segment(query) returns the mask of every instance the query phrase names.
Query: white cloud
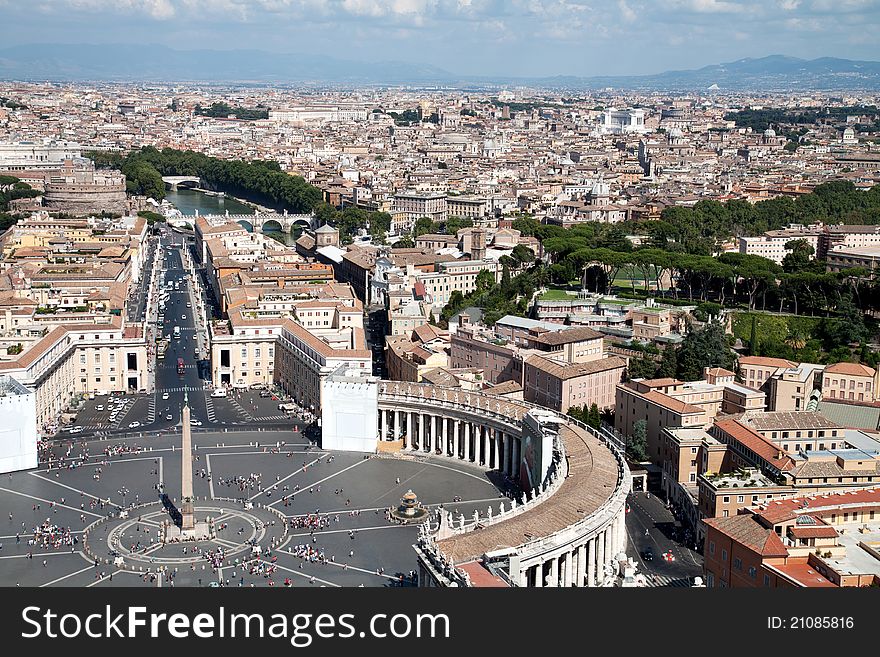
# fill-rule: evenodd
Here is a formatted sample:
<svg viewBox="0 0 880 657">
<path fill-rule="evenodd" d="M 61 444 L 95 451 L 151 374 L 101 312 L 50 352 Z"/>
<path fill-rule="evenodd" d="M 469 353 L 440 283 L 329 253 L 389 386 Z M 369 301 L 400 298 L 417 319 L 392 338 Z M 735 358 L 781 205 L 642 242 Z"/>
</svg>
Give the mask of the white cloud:
<svg viewBox="0 0 880 657">
<path fill-rule="evenodd" d="M 635 21 L 637 17 L 637 13 L 627 4 L 626 0 L 619 0 L 618 4 L 621 14 L 622 19 L 626 22 L 631 22 Z"/>
</svg>

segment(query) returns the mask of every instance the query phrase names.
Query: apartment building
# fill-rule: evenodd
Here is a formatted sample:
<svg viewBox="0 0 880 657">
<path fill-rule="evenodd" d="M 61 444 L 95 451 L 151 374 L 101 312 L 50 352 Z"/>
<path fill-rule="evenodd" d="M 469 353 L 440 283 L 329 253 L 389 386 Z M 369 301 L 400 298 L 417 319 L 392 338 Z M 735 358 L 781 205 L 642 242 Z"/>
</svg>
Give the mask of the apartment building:
<svg viewBox="0 0 880 657">
<path fill-rule="evenodd" d="M 565 413 L 570 407 L 596 404 L 600 410 L 614 408 L 616 387 L 623 379 L 627 362 L 624 358 L 614 356 L 583 362 L 568 362 L 562 359 L 553 359 L 538 355 L 531 355 L 524 360 L 523 393 L 524 400 Z"/>
<path fill-rule="evenodd" d="M 391 212 L 393 219 L 392 232 L 399 234 L 411 230 L 417 220 L 424 217 L 430 218 L 432 222 L 439 223 L 445 222 L 448 216 L 448 203 L 447 194 L 440 192 L 429 192 L 408 191 L 394 194 Z"/>
<path fill-rule="evenodd" d="M 754 255 L 769 259 L 781 265 L 784 258 L 790 251 L 786 246 L 795 240 L 805 240 L 812 248 L 814 254 L 818 253 L 820 242 L 824 233 L 822 229 L 818 228 L 809 229 L 801 227 L 771 231 L 767 231 L 764 235 L 755 237 L 739 237 L 738 244 L 739 252 L 743 254 Z"/>
<path fill-rule="evenodd" d="M 147 362 L 147 346 L 141 328 L 137 326 L 124 326 L 122 318 L 106 318 L 103 323 L 75 323 L 57 326 L 18 355 L 10 357 L 0 363 L 0 373 L 11 376 L 34 391 L 37 422 L 42 429 L 54 422 L 76 394 L 99 391 L 120 392 L 148 389 Z"/>
<path fill-rule="evenodd" d="M 446 369 L 449 364 L 450 337 L 448 332 L 431 325 L 425 324 L 405 335 L 386 335 L 385 359 L 388 379 L 398 381 L 421 382 L 426 373 L 439 368 Z"/>
<path fill-rule="evenodd" d="M 683 382 L 672 379 L 659 379 L 653 380 L 635 379 L 617 385 L 615 397 L 615 430 L 622 435 L 628 437 L 633 436 L 635 423 L 645 421 L 648 457 L 656 464 L 661 464 L 663 460 L 663 446 L 661 440 L 661 429 L 670 428 L 687 428 L 696 429 L 703 428 L 710 422 L 705 408 L 682 401 L 666 393 L 672 391 Z"/>
<path fill-rule="evenodd" d="M 842 225 L 826 226 L 823 232 L 817 252 L 820 257 L 826 258 L 833 252 L 839 250 L 845 251 L 862 249 L 880 246 L 880 226 L 874 225 Z"/>
<path fill-rule="evenodd" d="M 464 261 L 456 261 L 438 262 L 436 271 L 427 273 L 417 272 L 413 273 L 415 280 L 422 284 L 427 295 L 434 306 L 443 306 L 447 304 L 453 292 L 459 291 L 463 296 L 472 293 L 476 288 L 476 281 L 478 274 L 482 271 L 488 271 L 492 274 L 493 280 L 497 280 L 500 270 L 497 263 L 493 261 L 468 260 Z"/>
<path fill-rule="evenodd" d="M 843 362 L 825 366 L 822 378 L 822 395 L 833 400 L 864 401 L 871 402 L 876 401 L 877 381 L 878 376 L 875 369 L 861 364 Z"/>
<path fill-rule="evenodd" d="M 476 368 L 484 371 L 487 381 L 494 384 L 510 380 L 523 384 L 523 363 L 529 355 L 535 354 L 566 363 L 583 363 L 603 358 L 603 335 L 587 327 L 567 327 L 553 326 L 554 330 L 549 330 L 544 326 L 530 326 L 527 335 L 523 333 L 530 321 L 507 316 L 500 321 L 501 327 L 489 328 L 471 323 L 466 315 L 459 315 L 459 329 L 451 338 L 450 367 L 455 368 Z M 515 333 L 517 337 L 512 340 L 508 337 Z"/>
<path fill-rule="evenodd" d="M 868 587 L 880 585 L 880 565 L 871 546 L 880 540 L 880 490 L 875 489 L 808 495 L 764 501 L 735 515 L 705 520 L 704 565 L 707 588 L 790 588 Z"/>
</svg>

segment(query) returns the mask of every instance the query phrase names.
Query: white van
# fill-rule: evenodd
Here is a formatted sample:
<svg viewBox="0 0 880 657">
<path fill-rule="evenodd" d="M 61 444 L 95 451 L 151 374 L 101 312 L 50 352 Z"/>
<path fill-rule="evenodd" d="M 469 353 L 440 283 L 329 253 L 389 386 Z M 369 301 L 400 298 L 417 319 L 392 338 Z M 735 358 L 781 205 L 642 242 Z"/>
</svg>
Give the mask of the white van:
<svg viewBox="0 0 880 657">
<path fill-rule="evenodd" d="M 215 388 L 217 389 L 213 390 L 210 396 L 216 398 L 227 397 L 227 392 L 225 388 Z"/>
</svg>

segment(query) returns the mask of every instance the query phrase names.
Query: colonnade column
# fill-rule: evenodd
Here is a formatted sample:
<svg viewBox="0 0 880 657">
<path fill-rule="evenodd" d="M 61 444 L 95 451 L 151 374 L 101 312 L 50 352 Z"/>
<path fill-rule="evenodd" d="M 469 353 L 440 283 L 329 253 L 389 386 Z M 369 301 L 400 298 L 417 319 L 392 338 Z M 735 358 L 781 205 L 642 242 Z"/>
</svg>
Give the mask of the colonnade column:
<svg viewBox="0 0 880 657">
<path fill-rule="evenodd" d="M 544 585 L 543 566 L 543 562 L 542 562 L 535 566 L 535 588 L 542 588 Z"/>
<path fill-rule="evenodd" d="M 494 452 L 494 458 L 493 467 L 500 470 L 502 468 L 501 463 L 501 441 L 500 432 L 497 428 L 493 430 L 494 436 L 494 443 L 495 447 Z"/>
<path fill-rule="evenodd" d="M 587 565 L 587 587 L 594 587 L 595 583 L 596 563 L 597 559 L 596 538 L 591 538 L 588 544 Z"/>
<path fill-rule="evenodd" d="M 380 433 L 379 440 L 384 441 L 386 438 L 386 410 L 380 410 Z"/>
<path fill-rule="evenodd" d="M 426 418 L 429 417 L 424 414 L 419 414 L 418 431 L 418 448 L 424 450 L 425 430 L 425 426 Z"/>
<path fill-rule="evenodd" d="M 586 567 L 585 569 L 586 564 L 587 552 L 586 544 L 582 544 L 577 551 L 577 569 L 575 581 L 575 587 L 582 587 L 585 585 Z"/>
<path fill-rule="evenodd" d="M 558 587 L 559 583 L 559 567 L 560 557 L 555 557 L 550 560 L 550 574 L 549 587 Z"/>
<path fill-rule="evenodd" d="M 459 430 L 459 421 L 453 421 L 453 434 L 452 457 L 455 458 L 459 458 L 459 447 L 460 443 Z"/>
<path fill-rule="evenodd" d="M 471 450 L 470 441 L 471 427 L 468 422 L 464 422 L 463 425 L 464 434 L 463 438 L 464 444 L 464 453 L 463 458 L 466 462 L 471 460 Z"/>
<path fill-rule="evenodd" d="M 572 587 L 573 579 L 573 562 L 574 552 L 570 551 L 565 554 L 565 568 L 563 580 L 564 587 Z"/>
<path fill-rule="evenodd" d="M 504 473 L 509 475 L 512 474 L 512 455 L 513 445 L 512 447 L 513 437 L 506 433 L 503 434 L 504 452 Z"/>
<path fill-rule="evenodd" d="M 393 432 L 393 439 L 397 440 L 401 437 L 402 411 L 400 410 L 395 410 L 393 420 L 394 425 Z"/>
</svg>

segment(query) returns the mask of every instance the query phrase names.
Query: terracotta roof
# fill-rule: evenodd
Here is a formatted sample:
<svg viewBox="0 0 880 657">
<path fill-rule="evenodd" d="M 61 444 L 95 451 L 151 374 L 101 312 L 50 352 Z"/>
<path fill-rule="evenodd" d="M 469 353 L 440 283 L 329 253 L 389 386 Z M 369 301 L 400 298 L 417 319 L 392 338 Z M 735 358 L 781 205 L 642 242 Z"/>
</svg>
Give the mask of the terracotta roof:
<svg viewBox="0 0 880 657">
<path fill-rule="evenodd" d="M 716 420 L 714 426 L 750 450 L 781 471 L 786 471 L 794 468 L 794 461 L 779 448 L 756 431 L 733 419 Z"/>
<path fill-rule="evenodd" d="M 797 366 L 797 363 L 783 359 L 777 358 L 752 356 L 739 357 L 739 362 L 740 366 L 745 365 L 752 365 L 766 367 L 789 368 Z"/>
<path fill-rule="evenodd" d="M 526 359 L 525 363 L 555 377 L 565 380 L 594 374 L 614 369 L 622 369 L 626 367 L 626 359 L 616 356 L 580 363 L 559 363 L 539 355 L 532 355 Z"/>
<path fill-rule="evenodd" d="M 818 587 L 825 588 L 832 587 L 837 588 L 839 587 L 813 568 L 806 561 L 789 561 L 788 563 L 780 564 L 765 564 L 765 567 L 779 572 L 788 579 L 797 583 L 804 587 Z"/>
<path fill-rule="evenodd" d="M 667 378 L 647 379 L 639 380 L 639 384 L 652 388 L 674 386 L 683 384 L 683 382 L 675 378 L 665 377 Z"/>
<path fill-rule="evenodd" d="M 807 513 L 818 517 L 835 512 L 845 504 L 850 511 L 857 507 L 871 509 L 880 509 L 880 487 L 869 489 L 852 489 L 838 493 L 818 494 L 780 500 L 772 500 L 761 505 L 755 512 L 770 523 L 776 524 L 794 518 L 803 513 Z"/>
<path fill-rule="evenodd" d="M 707 525 L 728 537 L 732 540 L 764 557 L 783 557 L 788 556 L 788 552 L 781 540 L 776 534 L 772 527 L 765 527 L 756 516 L 750 513 L 746 513 L 723 518 L 712 518 L 703 520 Z"/>
<path fill-rule="evenodd" d="M 873 377 L 875 373 L 874 369 L 864 365 L 856 363 L 844 362 L 834 364 L 830 365 L 825 368 L 825 373 L 838 374 L 854 376 L 860 376 Z"/>
<path fill-rule="evenodd" d="M 761 411 L 757 412 L 751 411 L 739 416 L 740 421 L 760 432 L 785 430 L 790 429 L 802 430 L 819 429 L 835 429 L 842 428 L 840 424 L 833 422 L 817 412 L 813 411 Z"/>
<path fill-rule="evenodd" d="M 789 534 L 795 538 L 799 539 L 816 538 L 832 538 L 837 537 L 838 533 L 834 527 L 822 524 L 814 526 L 800 526 L 796 525 L 789 528 Z"/>
<path fill-rule="evenodd" d="M 529 340 L 552 346 L 561 345 L 590 340 L 601 339 L 604 335 L 588 327 L 578 327 L 556 331 L 547 331 L 535 336 L 529 336 Z"/>
</svg>

